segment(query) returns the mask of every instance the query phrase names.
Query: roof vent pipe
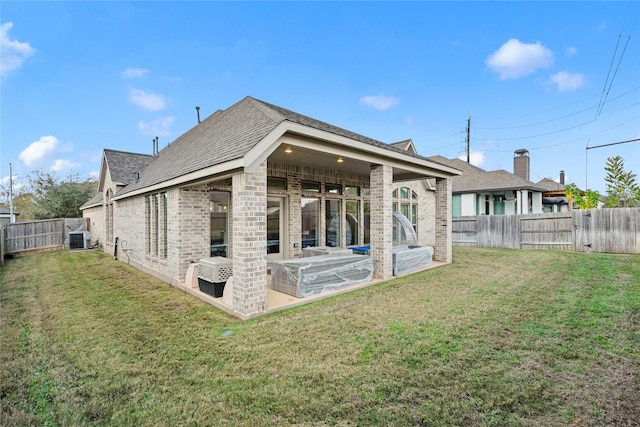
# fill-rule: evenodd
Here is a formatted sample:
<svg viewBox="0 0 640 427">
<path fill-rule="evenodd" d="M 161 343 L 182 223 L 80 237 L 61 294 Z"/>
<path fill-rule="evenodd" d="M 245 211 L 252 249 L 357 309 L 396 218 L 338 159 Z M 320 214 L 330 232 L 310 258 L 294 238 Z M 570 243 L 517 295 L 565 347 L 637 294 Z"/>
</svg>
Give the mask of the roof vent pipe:
<svg viewBox="0 0 640 427">
<path fill-rule="evenodd" d="M 565 185 L 565 171 L 563 170 L 560 171 L 559 180 L 561 185 Z"/>
<path fill-rule="evenodd" d="M 197 118 L 199 124 L 201 122 L 200 117 L 200 107 L 198 106 L 195 107 L 197 114 Z"/>
</svg>

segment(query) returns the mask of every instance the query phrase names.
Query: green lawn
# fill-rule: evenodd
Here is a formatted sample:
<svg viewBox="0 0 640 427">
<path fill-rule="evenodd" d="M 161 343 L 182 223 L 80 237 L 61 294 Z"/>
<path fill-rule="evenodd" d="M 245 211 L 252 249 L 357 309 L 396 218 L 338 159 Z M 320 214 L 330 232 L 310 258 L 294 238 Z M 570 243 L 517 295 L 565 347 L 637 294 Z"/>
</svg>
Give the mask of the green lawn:
<svg viewBox="0 0 640 427">
<path fill-rule="evenodd" d="M 453 264 L 256 319 L 242 322 L 103 253 L 58 251 L 19 257 L 5 263 L 0 281 L 0 424 L 7 426 L 41 425 L 178 426 L 192 425 L 267 426 L 275 425 L 324 426 L 506 425 L 541 426 L 637 425 L 640 416 L 640 257 L 554 251 L 525 251 L 455 248 Z"/>
</svg>

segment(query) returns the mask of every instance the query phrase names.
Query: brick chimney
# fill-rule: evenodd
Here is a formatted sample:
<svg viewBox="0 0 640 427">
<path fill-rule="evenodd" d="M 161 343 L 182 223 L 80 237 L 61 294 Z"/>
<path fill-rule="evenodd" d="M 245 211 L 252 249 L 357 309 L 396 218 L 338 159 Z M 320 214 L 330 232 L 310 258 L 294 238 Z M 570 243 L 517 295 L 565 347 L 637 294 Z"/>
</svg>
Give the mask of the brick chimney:
<svg viewBox="0 0 640 427">
<path fill-rule="evenodd" d="M 514 152 L 514 174 L 529 181 L 530 179 L 530 161 L 529 154 L 528 150 L 524 149 L 519 149 Z"/>
</svg>

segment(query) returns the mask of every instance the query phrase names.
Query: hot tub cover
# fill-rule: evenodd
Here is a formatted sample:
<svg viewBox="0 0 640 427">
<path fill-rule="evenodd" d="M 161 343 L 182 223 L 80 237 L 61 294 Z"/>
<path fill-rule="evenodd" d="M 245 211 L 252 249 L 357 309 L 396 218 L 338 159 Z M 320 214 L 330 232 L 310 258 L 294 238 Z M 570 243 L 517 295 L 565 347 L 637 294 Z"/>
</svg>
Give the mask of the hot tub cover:
<svg viewBox="0 0 640 427">
<path fill-rule="evenodd" d="M 271 269 L 271 289 L 297 297 L 304 297 L 324 293 L 347 286 L 369 282 L 373 276 L 373 259 L 366 255 L 344 255 L 340 256 L 322 255 L 273 262 Z"/>
</svg>

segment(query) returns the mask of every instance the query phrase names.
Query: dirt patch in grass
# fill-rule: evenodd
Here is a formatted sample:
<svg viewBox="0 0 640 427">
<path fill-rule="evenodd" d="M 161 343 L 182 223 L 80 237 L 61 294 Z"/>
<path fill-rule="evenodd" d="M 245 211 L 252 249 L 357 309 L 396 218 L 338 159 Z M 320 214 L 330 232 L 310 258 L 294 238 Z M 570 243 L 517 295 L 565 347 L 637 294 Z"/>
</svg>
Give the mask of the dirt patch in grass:
<svg viewBox="0 0 640 427">
<path fill-rule="evenodd" d="M 239 321 L 190 296 L 105 255 L 95 252 L 51 252 L 10 260 L 4 268 L 0 288 L 0 365 L 0 416 L 6 425 L 275 425 L 317 426 L 330 425 L 635 425 L 638 419 L 640 352 L 637 317 L 640 310 L 640 268 L 637 257 L 548 251 L 519 251 L 455 248 L 453 264 L 246 322 Z"/>
</svg>

